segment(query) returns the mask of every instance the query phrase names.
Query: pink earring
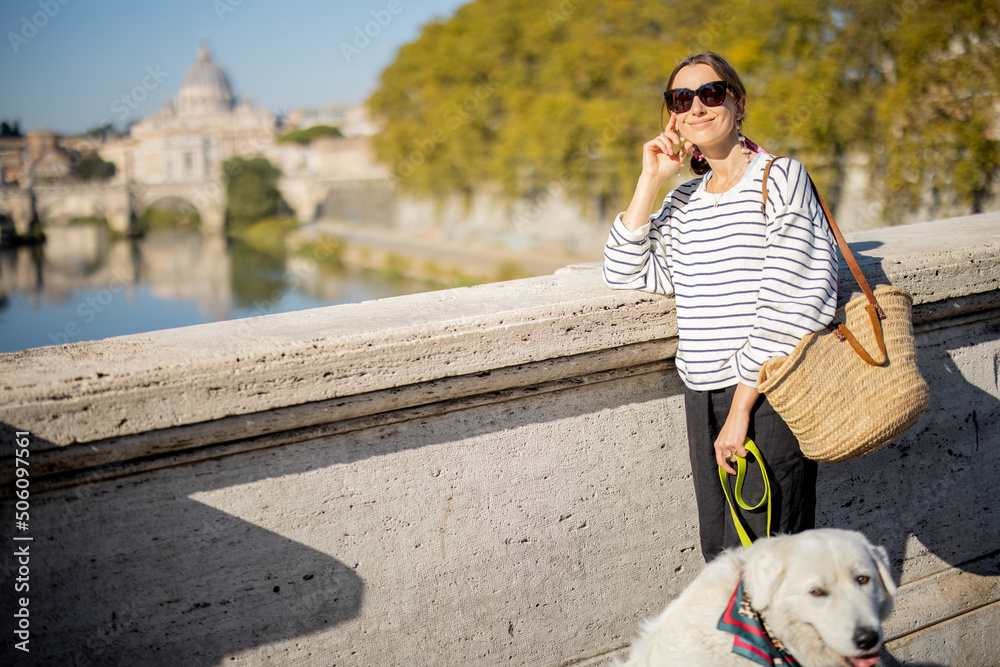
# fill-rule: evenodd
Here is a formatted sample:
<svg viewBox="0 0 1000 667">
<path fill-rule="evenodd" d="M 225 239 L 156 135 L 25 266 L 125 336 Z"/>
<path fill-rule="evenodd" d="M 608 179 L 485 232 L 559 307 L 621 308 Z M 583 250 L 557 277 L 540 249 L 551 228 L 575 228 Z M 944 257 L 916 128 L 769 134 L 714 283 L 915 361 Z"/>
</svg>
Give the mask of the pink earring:
<svg viewBox="0 0 1000 667">
<path fill-rule="evenodd" d="M 741 119 L 739 119 L 736 124 L 736 128 L 738 133 L 739 139 L 741 146 L 741 152 L 744 156 L 746 162 L 749 163 L 751 160 L 751 151 L 747 145 L 747 139 L 741 132 Z"/>
</svg>

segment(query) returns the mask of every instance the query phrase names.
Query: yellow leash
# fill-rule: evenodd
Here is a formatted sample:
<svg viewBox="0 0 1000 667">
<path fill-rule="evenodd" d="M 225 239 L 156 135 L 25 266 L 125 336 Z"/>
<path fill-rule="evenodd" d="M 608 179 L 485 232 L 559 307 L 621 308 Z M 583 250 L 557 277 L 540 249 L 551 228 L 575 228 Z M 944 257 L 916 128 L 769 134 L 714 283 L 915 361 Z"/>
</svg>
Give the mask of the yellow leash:
<svg viewBox="0 0 1000 667">
<path fill-rule="evenodd" d="M 748 437 L 745 441 L 744 446 L 753 457 L 759 462 L 764 484 L 764 492 L 759 502 L 753 506 L 749 506 L 743 499 L 743 486 L 747 470 L 747 462 L 745 457 L 734 456 L 737 472 L 735 491 L 736 502 L 745 510 L 750 511 L 758 509 L 762 504 L 767 503 L 766 537 L 771 535 L 771 495 L 769 481 L 761 452 L 754 442 Z M 720 480 L 729 505 L 736 528 L 743 546 L 748 547 L 752 543 L 742 523 L 730 497 L 726 472 L 720 465 L 719 470 Z"/>
</svg>

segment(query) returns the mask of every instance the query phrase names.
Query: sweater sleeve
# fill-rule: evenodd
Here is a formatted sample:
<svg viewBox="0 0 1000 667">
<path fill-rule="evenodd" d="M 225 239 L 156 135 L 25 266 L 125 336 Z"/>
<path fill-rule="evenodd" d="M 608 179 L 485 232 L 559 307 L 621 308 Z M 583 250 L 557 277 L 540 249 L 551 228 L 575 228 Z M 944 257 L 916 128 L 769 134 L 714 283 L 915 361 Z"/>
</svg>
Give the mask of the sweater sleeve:
<svg viewBox="0 0 1000 667">
<path fill-rule="evenodd" d="M 605 248 L 603 276 L 606 285 L 616 289 L 634 289 L 671 296 L 674 291 L 670 276 L 669 238 L 663 238 L 668 228 L 663 224 L 670 207 L 668 195 L 659 211 L 650 216 L 650 221 L 634 231 L 628 230 L 622 222 L 624 213 L 619 213 L 613 223 Z"/>
<path fill-rule="evenodd" d="M 756 302 L 754 324 L 746 342 L 735 356 L 736 372 L 741 382 L 755 387 L 758 374 L 764 362 L 774 356 L 790 354 L 804 335 L 822 329 L 832 321 L 837 308 L 838 266 L 836 243 L 804 167 L 798 161 L 782 159 L 774 163 L 770 173 L 766 209 L 766 248 L 760 287 Z"/>
</svg>

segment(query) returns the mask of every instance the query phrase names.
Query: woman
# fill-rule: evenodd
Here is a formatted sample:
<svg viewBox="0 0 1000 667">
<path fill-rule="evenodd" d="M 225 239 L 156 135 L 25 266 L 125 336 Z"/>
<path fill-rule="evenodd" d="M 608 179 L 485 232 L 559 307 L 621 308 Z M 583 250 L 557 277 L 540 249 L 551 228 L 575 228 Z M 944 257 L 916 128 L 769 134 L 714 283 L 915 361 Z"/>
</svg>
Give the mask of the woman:
<svg viewBox="0 0 1000 667">
<path fill-rule="evenodd" d="M 817 464 L 804 458 L 792 433 L 755 387 L 760 366 L 772 356 L 790 353 L 801 336 L 829 325 L 836 311 L 838 268 L 835 242 L 804 167 L 794 160 L 778 159 L 770 170 L 766 211 L 761 213 L 763 169 L 772 157 L 740 134 L 746 103 L 746 90 L 732 66 L 721 57 L 707 51 L 684 59 L 671 73 L 664 99 L 671 114 L 663 132 L 643 146 L 641 173 L 629 208 L 615 219 L 605 251 L 604 278 L 610 287 L 675 295 L 679 337 L 676 365 L 685 386 L 685 409 L 703 555 L 708 561 L 723 549 L 740 544 L 720 483 L 717 465 L 733 476 L 732 456 L 746 456 L 744 442 L 748 436 L 760 447 L 770 476 L 773 499 L 771 532 L 793 533 L 814 527 Z M 690 153 L 695 174 L 705 174 L 669 192 L 658 211 L 650 215 L 657 193 L 668 177 L 677 173 Z M 766 534 L 766 512 L 743 512 L 744 522 L 757 537 Z M 763 490 L 756 464 L 752 463 L 744 495 L 754 503 Z"/>
</svg>

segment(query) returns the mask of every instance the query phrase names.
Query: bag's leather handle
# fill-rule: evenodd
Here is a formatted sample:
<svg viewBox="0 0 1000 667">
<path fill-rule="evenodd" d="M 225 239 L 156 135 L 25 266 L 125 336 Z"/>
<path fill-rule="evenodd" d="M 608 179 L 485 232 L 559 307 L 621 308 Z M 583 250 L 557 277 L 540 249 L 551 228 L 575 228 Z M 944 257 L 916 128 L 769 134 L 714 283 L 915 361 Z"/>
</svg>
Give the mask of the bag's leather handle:
<svg viewBox="0 0 1000 667">
<path fill-rule="evenodd" d="M 879 315 L 881 309 L 877 304 L 873 306 L 870 302 L 865 307 L 870 316 L 877 346 L 882 356 L 881 362 L 873 359 L 844 324 L 839 324 L 832 329 L 841 340 L 846 340 L 863 361 L 873 366 L 882 366 L 888 361 L 888 357 Z"/>
<path fill-rule="evenodd" d="M 839 324 L 834 328 L 830 327 L 841 340 L 846 340 L 863 361 L 873 366 L 882 366 L 888 361 L 881 321 L 885 319 L 884 312 L 875 299 L 874 294 L 824 200 L 810 177 L 810 184 L 816 197 L 819 202 L 841 251 L 851 271 L 868 301 L 866 308 L 870 316 L 877 346 L 882 356 L 882 361 L 876 361 L 860 344 L 855 337 L 844 324 Z M 770 170 L 777 156 L 765 165 L 762 184 L 762 213 L 766 213 L 767 193 L 767 185 Z"/>
</svg>

